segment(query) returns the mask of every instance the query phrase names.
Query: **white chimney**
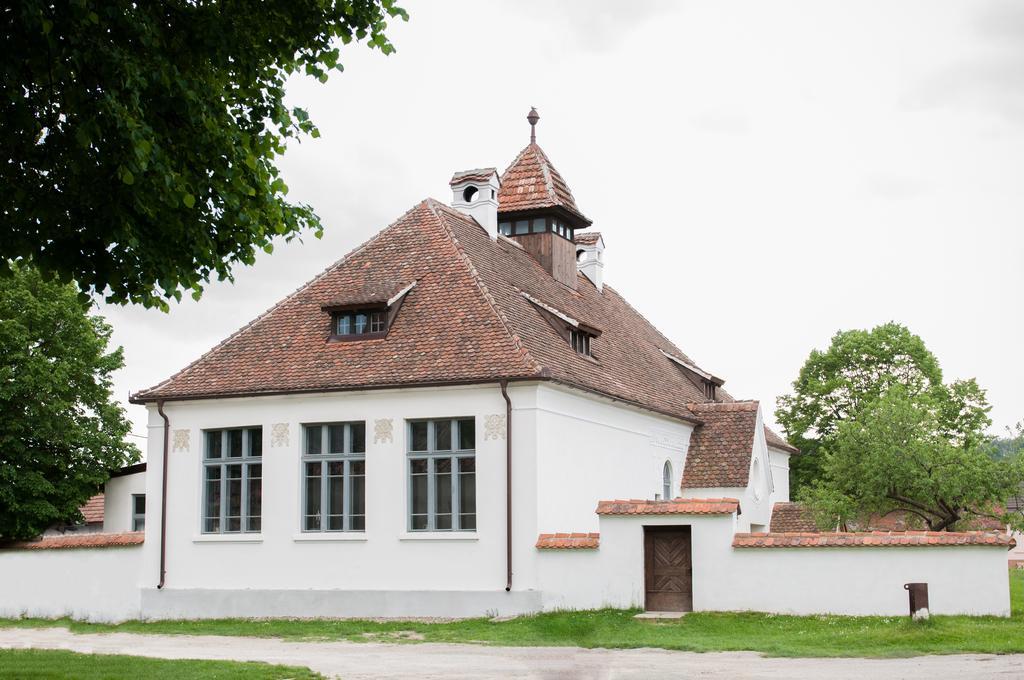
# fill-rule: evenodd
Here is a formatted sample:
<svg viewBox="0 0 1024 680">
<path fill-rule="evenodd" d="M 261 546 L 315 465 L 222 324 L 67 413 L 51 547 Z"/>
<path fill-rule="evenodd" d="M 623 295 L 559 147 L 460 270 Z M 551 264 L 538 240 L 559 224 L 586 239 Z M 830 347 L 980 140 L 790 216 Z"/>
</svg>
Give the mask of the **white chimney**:
<svg viewBox="0 0 1024 680">
<path fill-rule="evenodd" d="M 575 237 L 577 261 L 578 270 L 586 276 L 595 286 L 599 291 L 603 291 L 604 252 L 605 248 L 602 235 L 598 232 L 576 232 Z"/>
<path fill-rule="evenodd" d="M 492 239 L 497 239 L 498 227 L 497 213 L 498 209 L 498 192 L 500 184 L 496 168 L 484 168 L 457 172 L 449 182 L 453 192 L 452 208 L 472 217 L 488 232 Z"/>
</svg>

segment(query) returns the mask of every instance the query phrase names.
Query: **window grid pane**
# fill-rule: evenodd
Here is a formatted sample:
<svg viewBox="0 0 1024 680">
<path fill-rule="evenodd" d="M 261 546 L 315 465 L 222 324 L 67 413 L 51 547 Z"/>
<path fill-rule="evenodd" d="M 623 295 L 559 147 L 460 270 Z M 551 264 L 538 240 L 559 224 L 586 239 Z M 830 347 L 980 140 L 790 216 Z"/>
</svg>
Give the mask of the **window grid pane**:
<svg viewBox="0 0 1024 680">
<path fill-rule="evenodd" d="M 365 527 L 365 422 L 305 425 L 306 453 L 303 459 L 303 510 L 301 526 L 303 531 L 320 532 L 363 531 Z"/>
<path fill-rule="evenodd" d="M 202 529 L 203 533 L 261 532 L 262 495 L 262 427 L 209 430 L 204 433 L 206 444 L 206 455 L 204 460 Z M 133 526 L 144 527 L 144 496 L 142 500 L 143 513 L 139 519 L 133 519 Z"/>
<path fill-rule="evenodd" d="M 414 531 L 472 531 L 476 529 L 475 476 L 475 420 L 470 418 L 423 421 L 408 421 L 409 493 L 409 530 Z"/>
</svg>

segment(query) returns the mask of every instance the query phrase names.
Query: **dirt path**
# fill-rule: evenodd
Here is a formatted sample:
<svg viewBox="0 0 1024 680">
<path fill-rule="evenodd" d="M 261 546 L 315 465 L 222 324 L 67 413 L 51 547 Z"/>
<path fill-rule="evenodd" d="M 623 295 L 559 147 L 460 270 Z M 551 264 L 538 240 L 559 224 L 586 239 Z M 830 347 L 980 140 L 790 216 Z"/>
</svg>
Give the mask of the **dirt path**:
<svg viewBox="0 0 1024 680">
<path fill-rule="evenodd" d="M 622 650 L 591 650 L 575 648 L 497 647 L 442 644 L 394 644 L 334 642 L 297 642 L 259 638 L 207 636 L 112 634 L 73 634 L 65 628 L 0 629 L 0 648 L 47 648 L 89 653 L 126 654 L 146 657 L 256 661 L 309 667 L 327 676 L 353 680 L 370 678 L 521 679 L 645 679 L 653 677 L 719 679 L 733 678 L 862 679 L 923 679 L 1024 678 L 1024 655 L 989 656 L 985 655 L 928 656 L 905 659 L 804 659 L 764 658 L 755 653 L 695 653 L 648 649 Z"/>
</svg>

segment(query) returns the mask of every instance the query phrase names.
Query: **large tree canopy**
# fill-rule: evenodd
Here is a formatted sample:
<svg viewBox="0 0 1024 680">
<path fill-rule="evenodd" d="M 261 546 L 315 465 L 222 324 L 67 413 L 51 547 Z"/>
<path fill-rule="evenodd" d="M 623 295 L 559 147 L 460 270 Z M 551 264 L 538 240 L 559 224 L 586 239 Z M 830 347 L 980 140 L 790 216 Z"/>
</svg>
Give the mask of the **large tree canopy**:
<svg viewBox="0 0 1024 680">
<path fill-rule="evenodd" d="M 916 517 L 919 523 L 931 530 L 947 530 L 963 527 L 976 517 L 990 517 L 1022 527 L 1020 512 L 1006 512 L 1006 501 L 1017 493 L 1024 478 L 1024 467 L 1019 456 L 997 460 L 990 452 L 977 411 L 964 419 L 954 419 L 956 428 L 969 422 L 966 429 L 950 432 L 949 412 L 957 407 L 934 393 L 913 395 L 903 385 L 895 385 L 879 398 L 865 405 L 850 419 L 839 424 L 835 438 L 820 453 L 822 475 L 801 492 L 800 499 L 812 508 L 820 526 L 831 527 L 853 523 L 866 527 L 872 518 L 896 512 Z"/>
<path fill-rule="evenodd" d="M 29 260 L 42 271 L 76 283 L 83 292 L 100 292 L 111 302 L 167 307 L 166 300 L 190 289 L 196 298 L 209 278 L 230 279 L 233 264 L 252 264 L 257 249 L 271 250 L 273 237 L 293 238 L 308 227 L 319 235 L 320 223 L 310 206 L 291 204 L 275 163 L 289 138 L 318 132 L 304 110 L 284 106 L 284 82 L 293 73 L 304 72 L 326 81 L 328 71 L 341 69 L 338 44 L 362 40 L 387 54 L 394 50 L 384 34 L 387 18 L 407 15 L 393 0 L 230 0 L 103 0 L 23 0 L 0 9 L 0 34 L 5 53 L 1 68 L 0 139 L 6 157 L 0 167 L 0 208 L 3 214 L 0 267 L 10 266 L 8 261 Z"/>
<path fill-rule="evenodd" d="M 32 538 L 54 523 L 80 520 L 79 506 L 100 489 L 111 471 L 140 459 L 138 448 L 124 441 L 130 427 L 122 408 L 111 397 L 111 374 L 123 365 L 121 348 L 107 352 L 111 329 L 101 318 L 87 315 L 74 286 L 45 280 L 38 272 L 16 264 L 10 273 L 0 278 L 0 540 Z"/>
<path fill-rule="evenodd" d="M 807 485 L 820 474 L 822 448 L 834 442 L 840 424 L 854 416 L 862 406 L 879 398 L 894 386 L 901 386 L 910 397 L 940 391 L 948 393 L 946 419 L 949 428 L 975 432 L 977 423 L 957 422 L 964 418 L 986 418 L 984 409 L 968 409 L 962 413 L 957 412 L 956 405 L 977 405 L 984 398 L 973 380 L 955 383 L 947 388 L 942 383 L 942 373 L 936 358 L 927 348 L 922 339 L 900 324 L 891 322 L 868 330 L 841 331 L 834 336 L 828 350 L 813 350 L 793 384 L 793 393 L 779 397 L 776 419 L 784 429 L 788 439 L 805 454 L 792 459 L 792 485 L 794 493 Z"/>
</svg>

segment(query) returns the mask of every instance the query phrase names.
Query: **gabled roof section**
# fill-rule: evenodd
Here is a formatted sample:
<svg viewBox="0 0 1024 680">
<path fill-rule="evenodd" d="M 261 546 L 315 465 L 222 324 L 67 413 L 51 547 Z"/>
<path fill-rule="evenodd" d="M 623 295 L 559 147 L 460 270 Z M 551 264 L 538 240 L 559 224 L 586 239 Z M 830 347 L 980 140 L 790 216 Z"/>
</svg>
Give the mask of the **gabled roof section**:
<svg viewBox="0 0 1024 680">
<path fill-rule="evenodd" d="M 703 423 L 692 433 L 686 458 L 682 481 L 682 488 L 742 488 L 747 486 L 753 450 L 759 404 L 755 401 L 693 403 L 688 407 Z"/>
<path fill-rule="evenodd" d="M 505 322 L 434 201 L 424 200 L 400 219 L 165 382 L 132 396 L 133 401 L 275 394 L 428 384 L 450 384 L 536 376 L 540 370 Z M 376 298 L 386 300 L 414 280 L 417 285 L 409 290 L 386 338 L 342 343 L 327 343 L 331 316 L 322 308 L 340 300 Z M 466 218 L 475 230 L 487 238 L 477 223 Z"/>
<path fill-rule="evenodd" d="M 500 177 L 501 187 L 498 194 L 499 214 L 550 208 L 555 208 L 564 211 L 582 227 L 593 223 L 579 211 L 568 185 L 540 147 L 534 142 L 525 147 Z"/>
<path fill-rule="evenodd" d="M 817 533 L 818 529 L 811 512 L 802 504 L 795 502 L 775 502 L 772 508 L 770 523 L 770 528 L 773 533 L 786 532 Z"/>
<path fill-rule="evenodd" d="M 102 524 L 104 520 L 105 498 L 104 493 L 99 493 L 88 499 L 79 509 L 83 516 L 85 524 Z"/>
<path fill-rule="evenodd" d="M 606 285 L 601 293 L 581 273 L 575 292 L 556 281 L 523 249 L 503 238 L 493 239 L 470 218 L 446 206 L 438 206 L 438 210 L 514 334 L 550 379 L 607 396 L 690 422 L 697 422 L 685 404 L 705 399 L 702 390 L 662 354 L 663 350 L 685 358 L 683 353 L 613 289 Z M 522 295 L 522 291 L 571 319 L 600 322 L 601 335 L 592 342 L 593 359 L 577 354 L 545 317 L 541 308 Z M 732 399 L 722 391 L 723 398 Z"/>
<path fill-rule="evenodd" d="M 507 238 L 493 239 L 474 219 L 428 198 L 390 226 L 168 380 L 132 396 L 134 402 L 470 383 L 523 379 L 548 379 L 692 423 L 699 422 L 686 404 L 704 400 L 703 391 L 662 352 L 693 362 L 608 285 L 601 294 L 582 274 L 576 291 L 557 282 L 523 249 Z M 343 301 L 389 299 L 412 283 L 386 337 L 341 343 L 329 342 L 330 314 L 323 307 Z M 593 341 L 594 359 L 578 355 L 523 292 L 577 321 L 599 320 L 601 335 Z M 732 400 L 721 389 L 718 398 Z"/>
<path fill-rule="evenodd" d="M 792 454 L 799 454 L 800 450 L 788 442 L 781 436 L 766 426 L 764 428 L 767 446 L 773 448 Z"/>
</svg>

